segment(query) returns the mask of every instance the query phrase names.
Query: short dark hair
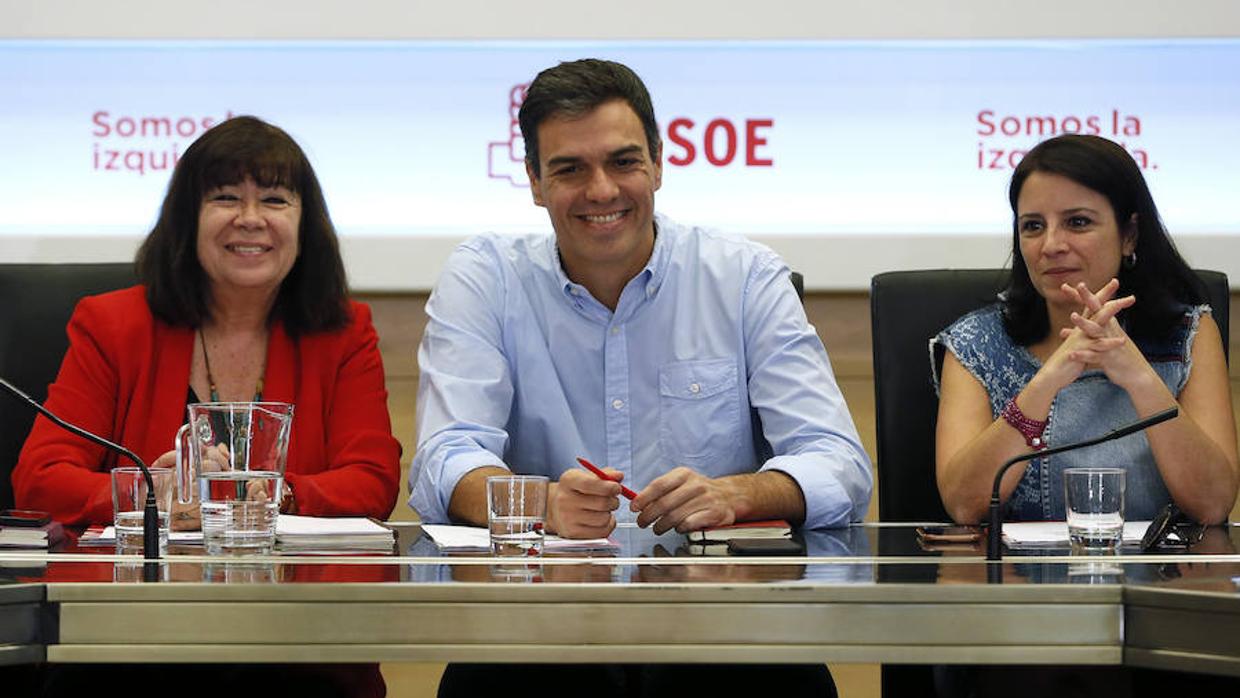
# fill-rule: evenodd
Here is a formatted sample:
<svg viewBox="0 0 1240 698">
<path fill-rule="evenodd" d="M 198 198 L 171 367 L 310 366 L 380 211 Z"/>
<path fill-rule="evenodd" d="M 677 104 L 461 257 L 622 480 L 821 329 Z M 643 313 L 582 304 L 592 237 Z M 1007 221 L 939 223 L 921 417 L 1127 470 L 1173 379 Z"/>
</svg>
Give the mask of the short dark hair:
<svg viewBox="0 0 1240 698">
<path fill-rule="evenodd" d="M 1046 337 L 1050 331 L 1045 300 L 1033 285 L 1021 255 L 1017 204 L 1021 189 L 1030 175 L 1039 172 L 1062 176 L 1107 197 L 1121 231 L 1135 215 L 1137 264 L 1122 264 L 1117 277 L 1120 283 L 1119 295 L 1135 294 L 1137 303 L 1119 315 L 1128 334 L 1135 338 L 1156 339 L 1165 337 L 1182 318 L 1184 304 L 1205 303 L 1208 296 L 1203 283 L 1178 253 L 1163 224 L 1139 166 L 1122 146 L 1099 136 L 1068 134 L 1049 139 L 1035 146 L 1015 168 L 1009 188 L 1009 200 L 1013 213 L 1011 282 L 1005 294 L 1004 316 L 1007 332 L 1017 344 L 1030 345 Z"/>
<path fill-rule="evenodd" d="M 210 284 L 197 256 L 198 218 L 204 196 L 214 188 L 241 183 L 247 176 L 263 187 L 282 186 L 297 194 L 300 200 L 299 255 L 279 289 L 270 320 L 280 320 L 290 335 L 338 329 L 349 323 L 348 286 L 338 240 L 317 178 L 304 152 L 284 130 L 251 116 L 239 116 L 216 125 L 190 144 L 174 169 L 158 220 L 138 250 L 135 261 L 137 276 L 146 287 L 147 301 L 154 315 L 168 324 L 199 327 L 211 316 Z"/>
<path fill-rule="evenodd" d="M 565 62 L 540 72 L 529 86 L 519 111 L 519 122 L 526 149 L 526 161 L 536 177 L 540 176 L 538 133 L 538 126 L 547 119 L 556 116 L 580 117 L 606 102 L 617 99 L 625 101 L 633 110 L 641 122 L 646 135 L 649 155 L 653 159 L 657 158 L 661 150 L 661 139 L 650 95 L 640 78 L 629 67 L 616 62 L 597 59 L 582 59 L 577 61 Z"/>
</svg>

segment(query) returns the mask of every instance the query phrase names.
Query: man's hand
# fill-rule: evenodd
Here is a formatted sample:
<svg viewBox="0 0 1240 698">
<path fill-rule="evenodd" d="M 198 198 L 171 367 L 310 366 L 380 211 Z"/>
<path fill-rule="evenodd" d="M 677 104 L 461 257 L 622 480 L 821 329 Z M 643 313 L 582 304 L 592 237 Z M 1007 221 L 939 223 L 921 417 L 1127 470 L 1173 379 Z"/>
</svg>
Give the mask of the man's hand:
<svg viewBox="0 0 1240 698">
<path fill-rule="evenodd" d="M 619 506 L 620 485 L 616 482 L 604 480 L 585 470 L 571 469 L 562 474 L 558 482 L 551 485 L 548 494 L 548 528 L 560 537 L 581 539 L 600 538 L 608 536 L 617 524 L 613 513 Z M 618 481 L 623 479 L 623 473 L 613 469 L 603 469 L 606 474 Z"/>
<path fill-rule="evenodd" d="M 737 520 L 736 502 L 738 494 L 726 479 L 712 479 L 683 466 L 674 469 L 652 481 L 630 504 L 631 509 L 639 514 L 637 524 L 643 528 L 653 525 L 655 534 L 661 534 L 673 528 L 682 533 L 715 526 L 729 525 Z"/>
</svg>

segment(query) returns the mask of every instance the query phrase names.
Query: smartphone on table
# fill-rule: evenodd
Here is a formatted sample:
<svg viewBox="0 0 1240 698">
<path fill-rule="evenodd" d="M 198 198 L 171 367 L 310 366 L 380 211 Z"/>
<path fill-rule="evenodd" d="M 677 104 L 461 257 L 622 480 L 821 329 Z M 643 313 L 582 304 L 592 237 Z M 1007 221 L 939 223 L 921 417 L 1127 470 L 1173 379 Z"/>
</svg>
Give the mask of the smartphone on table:
<svg viewBox="0 0 1240 698">
<path fill-rule="evenodd" d="M 798 538 L 769 538 L 765 539 L 732 539 L 727 542 L 727 547 L 729 554 L 737 556 L 801 556 L 805 554 L 804 544 Z"/>
<path fill-rule="evenodd" d="M 981 529 L 975 526 L 951 525 L 953 526 L 924 526 L 916 528 L 918 537 L 923 541 L 934 543 L 974 543 L 981 540 Z"/>
<path fill-rule="evenodd" d="M 15 527 L 26 527 L 37 528 L 49 524 L 52 518 L 48 512 L 34 510 L 12 509 L 2 509 L 0 513 L 0 527 L 10 526 Z"/>
</svg>

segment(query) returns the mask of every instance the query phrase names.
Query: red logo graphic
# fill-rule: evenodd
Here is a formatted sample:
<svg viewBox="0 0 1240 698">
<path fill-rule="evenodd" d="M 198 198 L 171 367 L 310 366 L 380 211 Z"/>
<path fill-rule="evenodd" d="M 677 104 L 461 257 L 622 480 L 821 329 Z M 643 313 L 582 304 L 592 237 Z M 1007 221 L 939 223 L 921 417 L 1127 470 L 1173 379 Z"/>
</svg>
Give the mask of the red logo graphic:
<svg viewBox="0 0 1240 698">
<path fill-rule="evenodd" d="M 734 119 L 719 117 L 709 120 L 699 131 L 697 122 L 690 117 L 679 116 L 671 120 L 665 136 L 666 165 L 677 167 L 688 167 L 697 162 L 717 169 L 735 164 L 751 168 L 773 167 L 774 163 L 773 155 L 769 153 L 770 135 L 775 123 L 773 117 Z M 528 82 L 512 86 L 509 92 L 507 140 L 488 142 L 488 178 L 506 180 L 514 187 L 528 188 L 529 184 L 524 165 L 525 145 L 520 132 L 518 114 L 526 94 Z"/>
<path fill-rule="evenodd" d="M 699 142 L 706 161 L 714 167 L 725 167 L 737 160 L 738 150 L 744 150 L 743 164 L 748 167 L 773 167 L 773 158 L 765 152 L 769 140 L 768 133 L 774 125 L 774 118 L 745 119 L 741 129 L 729 118 L 715 118 L 705 125 L 700 138 L 694 133 L 695 121 L 684 116 L 671 120 L 666 138 L 675 147 L 679 147 L 680 151 L 667 154 L 667 164 L 682 167 L 692 165 L 697 157 Z"/>
<path fill-rule="evenodd" d="M 528 188 L 529 184 L 524 165 L 525 151 L 524 141 L 520 132 L 518 116 L 520 107 L 524 99 L 528 83 L 513 86 L 509 93 L 509 119 L 507 140 L 488 143 L 488 178 L 507 180 L 513 187 Z"/>
</svg>

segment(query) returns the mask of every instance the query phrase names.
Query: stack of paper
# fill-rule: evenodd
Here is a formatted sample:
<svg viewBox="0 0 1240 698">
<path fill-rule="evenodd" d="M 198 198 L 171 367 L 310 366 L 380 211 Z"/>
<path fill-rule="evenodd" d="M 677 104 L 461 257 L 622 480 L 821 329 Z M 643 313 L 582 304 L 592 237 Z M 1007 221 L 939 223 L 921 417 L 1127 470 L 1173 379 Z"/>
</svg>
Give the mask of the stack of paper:
<svg viewBox="0 0 1240 698">
<path fill-rule="evenodd" d="M 371 552 L 391 552 L 395 542 L 394 531 L 370 519 L 361 517 L 337 518 L 300 516 L 282 514 L 278 517 L 276 539 L 280 550 L 291 552 L 335 552 L 343 550 Z"/>
<path fill-rule="evenodd" d="M 395 540 L 393 531 L 369 519 L 360 517 L 342 518 L 314 517 L 280 514 L 276 526 L 276 542 L 279 549 L 296 553 L 319 552 L 329 553 L 344 551 L 377 552 L 392 552 Z M 89 528 L 78 541 L 80 546 L 115 545 L 115 527 L 109 526 L 103 529 Z M 175 545 L 201 545 L 204 541 L 202 531 L 170 531 L 169 543 Z"/>
<path fill-rule="evenodd" d="M 59 542 L 64 536 L 63 528 L 61 523 L 54 521 L 43 526 L 37 527 L 11 526 L 0 527 L 0 548 L 23 548 L 44 549 Z"/>
<path fill-rule="evenodd" d="M 82 547 L 113 546 L 116 542 L 115 526 L 109 525 L 105 527 L 93 526 L 82 533 L 77 544 Z M 169 531 L 169 544 L 176 545 L 202 545 L 203 541 L 202 531 Z"/>
<path fill-rule="evenodd" d="M 490 552 L 489 532 L 487 528 L 451 525 L 422 524 L 421 528 L 435 543 L 440 550 L 447 552 Z M 549 534 L 544 537 L 544 552 L 565 552 L 603 550 L 615 550 L 619 548 L 619 544 L 609 538 L 583 539 L 568 539 Z"/>
<path fill-rule="evenodd" d="M 1038 522 L 1005 522 L 1002 527 L 1004 544 L 1011 549 L 1067 547 L 1070 543 L 1066 521 L 1040 521 Z M 1125 521 L 1123 533 L 1123 545 L 1136 545 L 1140 543 L 1151 521 Z"/>
</svg>

